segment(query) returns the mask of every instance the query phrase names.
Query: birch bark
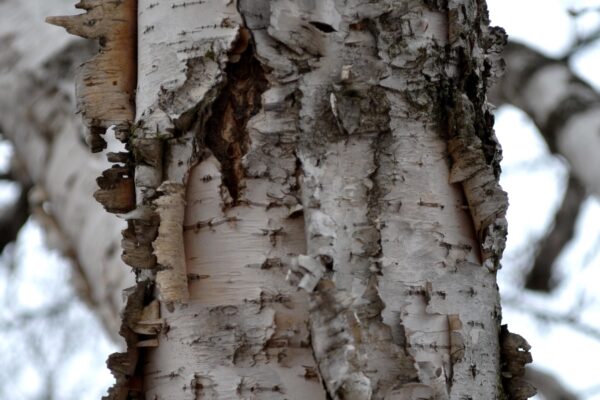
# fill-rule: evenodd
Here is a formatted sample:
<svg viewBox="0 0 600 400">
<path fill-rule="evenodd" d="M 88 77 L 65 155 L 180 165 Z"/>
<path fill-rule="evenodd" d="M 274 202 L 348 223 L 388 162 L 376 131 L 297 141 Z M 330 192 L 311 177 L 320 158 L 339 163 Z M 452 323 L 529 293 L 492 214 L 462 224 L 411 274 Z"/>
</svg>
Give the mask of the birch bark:
<svg viewBox="0 0 600 400">
<path fill-rule="evenodd" d="M 103 174 L 99 199 L 109 211 L 120 213 L 129 222 L 123 238 L 124 260 L 135 269 L 138 283 L 128 294 L 121 332 L 128 344 L 128 352 L 111 356 L 109 363 L 118 381 L 107 398 L 194 399 L 198 398 L 313 399 L 526 399 L 532 392 L 522 380 L 523 365 L 531 360 L 525 340 L 500 328 L 500 308 L 495 276 L 506 237 L 506 197 L 498 184 L 500 150 L 494 135 L 484 92 L 497 71 L 497 54 L 505 36 L 500 30 L 490 30 L 484 1 L 311 1 L 269 0 L 251 1 L 81 1 L 78 5 L 86 14 L 48 19 L 74 33 L 100 40 L 101 54 L 86 66 L 84 77 L 98 77 L 97 81 L 80 80 L 80 105 L 92 136 L 92 151 L 102 148 L 102 129 L 113 124 L 130 153 L 109 155 L 115 164 Z M 136 75 L 135 112 L 96 106 L 104 92 L 116 105 L 133 95 L 131 80 Z M 129 73 L 119 56 L 137 53 L 137 74 Z M 133 26 L 138 26 L 135 40 L 126 37 Z"/>
</svg>

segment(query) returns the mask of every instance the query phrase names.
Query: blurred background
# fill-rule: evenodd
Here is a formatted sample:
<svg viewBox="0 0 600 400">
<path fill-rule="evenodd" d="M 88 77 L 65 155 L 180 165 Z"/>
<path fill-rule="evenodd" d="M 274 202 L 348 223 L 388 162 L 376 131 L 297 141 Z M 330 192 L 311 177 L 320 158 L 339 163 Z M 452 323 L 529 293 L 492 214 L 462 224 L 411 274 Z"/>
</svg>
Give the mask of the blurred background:
<svg viewBox="0 0 600 400">
<path fill-rule="evenodd" d="M 534 359 L 531 378 L 542 390 L 537 399 L 600 399 L 600 368 L 595 364 L 600 357 L 600 168 L 595 168 L 600 158 L 600 147 L 583 144 L 597 157 L 581 161 L 557 139 L 557 127 L 571 116 L 599 106 L 600 100 L 600 1 L 556 0 L 488 0 L 492 24 L 505 28 L 511 40 L 506 56 L 509 70 L 490 97 L 499 107 L 496 112 L 496 132 L 504 150 L 502 185 L 509 194 L 509 237 L 499 281 L 503 302 L 503 317 L 512 332 L 521 333 L 531 344 Z M 0 294 L 0 399 L 22 400 L 45 399 L 74 400 L 99 399 L 113 380 L 105 366 L 107 355 L 119 349 L 103 327 L 106 323 L 92 311 L 94 300 L 81 295 L 86 289 L 77 277 L 77 262 L 68 257 L 69 249 L 50 233 L 44 220 L 44 195 L 36 192 L 22 175 L 11 145 L 2 132 L 0 124 Z M 43 24 L 43 16 L 72 10 L 72 1 L 55 1 L 52 7 L 42 0 L 5 1 L 0 1 L 0 79 L 12 80 L 11 44 L 19 40 L 19 28 L 6 23 L 7 12 L 27 14 L 31 21 L 30 31 Z M 600 137 L 599 123 L 587 122 L 595 137 Z M 556 72 L 544 77 L 540 69 L 551 64 Z M 43 27 L 58 36 L 65 35 L 59 28 Z M 561 89 L 584 94 L 562 95 Z M 562 97 L 567 100 L 553 103 L 547 99 Z M 539 115 L 552 116 L 554 125 Z M 64 10 L 54 7 L 59 2 Z M 33 65 L 41 60 L 28 60 Z M 577 168 L 588 171 L 579 174 Z"/>
</svg>

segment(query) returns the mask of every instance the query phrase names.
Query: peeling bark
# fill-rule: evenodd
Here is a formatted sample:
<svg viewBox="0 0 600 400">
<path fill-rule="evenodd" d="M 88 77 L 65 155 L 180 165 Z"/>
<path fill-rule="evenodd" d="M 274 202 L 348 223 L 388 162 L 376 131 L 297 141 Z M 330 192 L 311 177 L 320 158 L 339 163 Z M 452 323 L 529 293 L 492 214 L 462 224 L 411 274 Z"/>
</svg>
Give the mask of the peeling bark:
<svg viewBox="0 0 600 400">
<path fill-rule="evenodd" d="M 496 57 L 504 38 L 502 31 L 489 29 L 485 3 L 465 1 L 434 2 L 306 1 L 271 0 L 228 2 L 213 0 L 197 2 L 139 0 L 136 114 L 127 143 L 129 154 L 112 154 L 114 182 L 135 186 L 135 208 L 120 210 L 129 224 L 123 236 L 124 259 L 137 271 L 138 289 L 131 292 L 122 332 L 128 340 L 128 353 L 114 357 L 111 366 L 118 380 L 109 399 L 144 396 L 156 399 L 222 398 L 292 399 L 424 399 L 505 398 L 500 375 L 500 307 L 495 275 L 505 243 L 507 197 L 498 184 L 500 152 L 486 101 L 486 87 L 500 69 Z M 111 184 L 105 204 L 117 199 L 117 183 Z M 519 355 L 508 352 L 505 361 L 509 364 Z"/>
<path fill-rule="evenodd" d="M 506 392 L 510 399 L 519 400 L 525 400 L 536 394 L 536 389 L 529 383 L 525 380 L 525 365 L 532 362 L 532 357 L 529 351 L 532 348 L 522 336 L 509 332 L 507 326 L 503 324 L 501 332 L 501 353 L 503 361 L 502 366 L 502 372 L 503 382 Z"/>
<path fill-rule="evenodd" d="M 504 247 L 506 197 L 497 184 L 499 152 L 485 103 L 485 90 L 500 39 L 488 33 L 486 10 L 473 4 L 453 4 L 430 10 L 417 3 L 364 5 L 357 1 L 342 8 L 329 1 L 315 10 L 307 4 L 272 1 L 268 34 L 286 47 L 275 47 L 264 57 L 284 62 L 271 54 L 283 53 L 296 67 L 301 98 L 299 158 L 303 171 L 302 190 L 309 258 L 298 259 L 301 286 L 312 292 L 311 321 L 313 346 L 328 393 L 335 398 L 382 398 L 387 395 L 408 396 L 415 389 L 411 381 L 420 381 L 423 391 L 436 398 L 494 398 L 502 396 L 498 376 L 499 355 L 482 350 L 498 347 L 499 304 L 494 274 Z M 325 33 L 304 21 L 316 21 L 334 28 Z M 464 203 L 458 183 L 462 181 L 468 207 Z M 454 160 L 450 171 L 445 160 L 450 155 Z M 257 39 L 259 57 L 262 43 Z"/>
<path fill-rule="evenodd" d="M 165 181 L 157 190 L 163 194 L 154 201 L 160 221 L 157 237 L 153 243 L 154 251 L 158 264 L 163 268 L 157 272 L 156 281 L 160 300 L 169 303 L 187 300 L 189 297 L 183 237 L 183 227 L 185 207 L 184 197 L 185 189 L 184 185 Z"/>
<path fill-rule="evenodd" d="M 82 114 L 89 133 L 87 140 L 92 152 L 98 152 L 106 148 L 106 142 L 101 136 L 110 126 L 115 125 L 120 138 L 126 138 L 134 113 L 133 95 L 136 83 L 136 59 L 135 55 L 136 37 L 136 0 L 105 1 L 91 0 L 81 0 L 74 7 L 85 10 L 85 13 L 73 16 L 48 17 L 45 22 L 65 28 L 69 33 L 89 39 L 99 39 L 100 51 L 96 56 L 82 65 L 78 72 L 77 93 L 78 109 Z"/>
</svg>

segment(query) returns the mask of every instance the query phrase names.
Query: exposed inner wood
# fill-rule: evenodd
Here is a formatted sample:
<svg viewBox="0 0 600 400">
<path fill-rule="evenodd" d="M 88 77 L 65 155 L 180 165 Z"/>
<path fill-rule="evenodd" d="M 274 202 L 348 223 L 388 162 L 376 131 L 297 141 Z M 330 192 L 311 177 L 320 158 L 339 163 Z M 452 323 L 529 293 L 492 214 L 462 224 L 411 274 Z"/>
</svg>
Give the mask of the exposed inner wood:
<svg viewBox="0 0 600 400">
<path fill-rule="evenodd" d="M 249 45 L 239 58 L 239 61 L 229 63 L 224 71 L 227 77 L 227 83 L 220 93 L 219 97 L 213 102 L 210 119 L 206 123 L 203 143 L 220 162 L 223 176 L 223 182 L 235 204 L 239 201 L 243 184 L 244 172 L 242 164 L 242 157 L 247 153 L 250 139 L 246 127 L 248 120 L 261 109 L 261 95 L 266 89 L 268 84 L 261 66 L 254 56 L 253 45 Z"/>
</svg>

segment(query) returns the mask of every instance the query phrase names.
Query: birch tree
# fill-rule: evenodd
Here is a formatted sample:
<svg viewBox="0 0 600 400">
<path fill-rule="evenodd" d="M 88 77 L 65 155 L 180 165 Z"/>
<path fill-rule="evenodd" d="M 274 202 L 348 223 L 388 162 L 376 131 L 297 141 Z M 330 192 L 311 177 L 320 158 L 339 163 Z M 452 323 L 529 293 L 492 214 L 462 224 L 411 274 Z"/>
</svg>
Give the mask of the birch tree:
<svg viewBox="0 0 600 400">
<path fill-rule="evenodd" d="M 499 326 L 501 315 L 496 276 L 506 237 L 506 195 L 498 185 L 500 149 L 493 132 L 493 120 L 486 99 L 486 90 L 501 69 L 497 56 L 506 37 L 501 29 L 490 28 L 484 1 L 291 1 L 287 0 L 225 1 L 81 0 L 82 15 L 47 18 L 76 35 L 98 40 L 100 52 L 82 66 L 78 74 L 77 101 L 92 152 L 104 151 L 112 133 L 128 150 L 106 154 L 112 166 L 100 175 L 94 198 L 128 223 L 122 237 L 123 261 L 134 269 L 137 284 L 129 289 L 120 332 L 127 342 L 126 352 L 115 354 L 107 361 L 117 380 L 107 398 L 189 399 L 193 398 L 320 399 L 527 399 L 534 390 L 523 380 L 524 364 L 531 361 L 527 341 Z M 102 230 L 90 221 L 74 224 L 65 215 L 57 218 L 78 244 L 77 229 Z M 70 165 L 69 142 L 54 139 L 52 156 Z M 84 273 L 91 273 L 99 257 L 78 251 Z M 93 243 L 94 251 L 108 255 L 108 240 Z M 59 193 L 72 182 L 44 183 Z M 18 119 L 12 122 L 7 130 L 19 130 Z M 100 236 L 115 239 L 113 234 L 103 230 Z M 17 91 L 13 81 L 2 84 Z"/>
</svg>

